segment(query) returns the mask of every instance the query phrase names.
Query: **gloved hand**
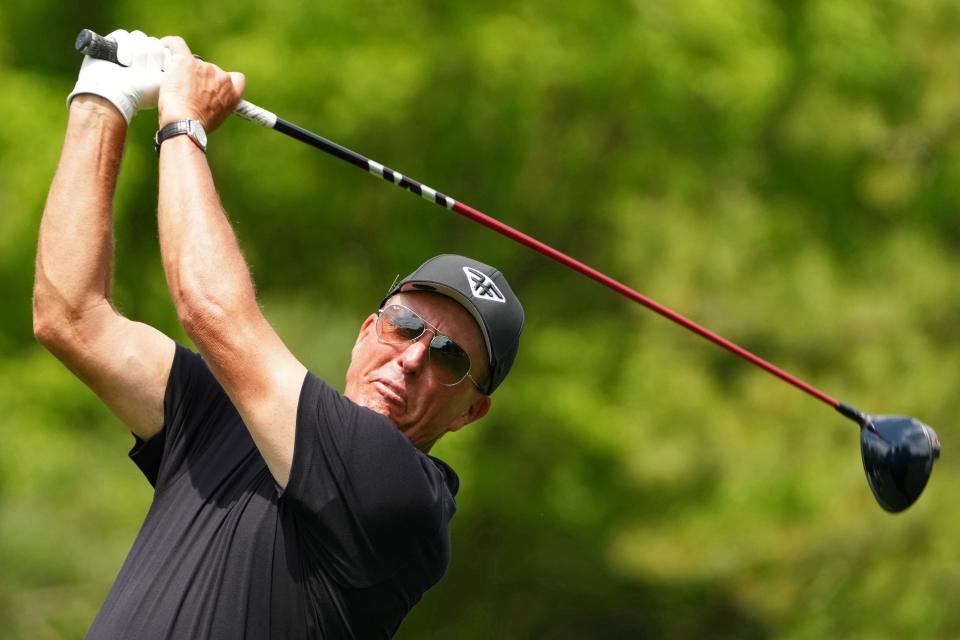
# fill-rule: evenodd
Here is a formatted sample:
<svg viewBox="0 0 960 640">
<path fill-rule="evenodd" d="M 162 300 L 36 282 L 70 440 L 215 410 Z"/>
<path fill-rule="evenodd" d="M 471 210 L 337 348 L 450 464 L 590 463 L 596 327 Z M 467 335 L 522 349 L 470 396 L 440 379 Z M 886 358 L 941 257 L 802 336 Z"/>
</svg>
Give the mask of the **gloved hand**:
<svg viewBox="0 0 960 640">
<path fill-rule="evenodd" d="M 121 65 L 85 56 L 74 88 L 66 100 L 68 106 L 74 96 L 86 93 L 99 95 L 108 100 L 122 113 L 128 124 L 140 108 L 156 108 L 163 69 L 170 54 L 159 40 L 138 31 L 130 32 L 120 29 L 111 33 L 106 37 L 117 42 L 117 58 Z"/>
</svg>

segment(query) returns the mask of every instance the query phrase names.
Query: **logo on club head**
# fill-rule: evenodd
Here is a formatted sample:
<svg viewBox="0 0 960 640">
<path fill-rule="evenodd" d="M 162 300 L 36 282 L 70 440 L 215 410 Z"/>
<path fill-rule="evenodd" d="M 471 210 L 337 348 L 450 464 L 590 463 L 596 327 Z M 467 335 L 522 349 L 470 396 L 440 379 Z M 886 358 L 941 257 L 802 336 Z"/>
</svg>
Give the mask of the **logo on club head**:
<svg viewBox="0 0 960 640">
<path fill-rule="evenodd" d="M 491 279 L 484 273 L 476 269 L 464 266 L 463 270 L 466 275 L 471 288 L 472 295 L 478 299 L 496 302 L 505 303 L 506 299 Z"/>
</svg>

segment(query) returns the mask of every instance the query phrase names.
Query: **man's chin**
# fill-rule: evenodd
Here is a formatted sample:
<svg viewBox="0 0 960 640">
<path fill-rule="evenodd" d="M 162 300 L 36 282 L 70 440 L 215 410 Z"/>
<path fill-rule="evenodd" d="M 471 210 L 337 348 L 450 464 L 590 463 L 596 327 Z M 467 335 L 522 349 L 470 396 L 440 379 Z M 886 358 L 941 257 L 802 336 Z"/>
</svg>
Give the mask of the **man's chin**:
<svg viewBox="0 0 960 640">
<path fill-rule="evenodd" d="M 396 417 L 393 412 L 394 408 L 384 399 L 378 395 L 370 396 L 365 395 L 354 400 L 357 404 L 377 413 L 382 415 L 390 420 L 394 425 L 399 427 L 397 423 Z"/>
</svg>

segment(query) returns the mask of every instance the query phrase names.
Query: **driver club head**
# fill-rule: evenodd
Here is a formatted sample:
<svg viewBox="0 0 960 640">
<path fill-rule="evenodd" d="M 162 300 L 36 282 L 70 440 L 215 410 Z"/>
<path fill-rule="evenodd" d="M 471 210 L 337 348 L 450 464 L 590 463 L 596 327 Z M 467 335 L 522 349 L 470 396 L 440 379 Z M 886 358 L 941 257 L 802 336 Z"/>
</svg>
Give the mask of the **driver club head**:
<svg viewBox="0 0 960 640">
<path fill-rule="evenodd" d="M 914 503 L 926 486 L 935 460 L 940 456 L 940 441 L 932 428 L 914 418 L 906 416 L 872 416 L 861 414 L 864 419 L 861 423 L 861 451 L 864 468 L 868 482 L 878 503 L 889 512 L 898 512 L 904 510 Z"/>
</svg>

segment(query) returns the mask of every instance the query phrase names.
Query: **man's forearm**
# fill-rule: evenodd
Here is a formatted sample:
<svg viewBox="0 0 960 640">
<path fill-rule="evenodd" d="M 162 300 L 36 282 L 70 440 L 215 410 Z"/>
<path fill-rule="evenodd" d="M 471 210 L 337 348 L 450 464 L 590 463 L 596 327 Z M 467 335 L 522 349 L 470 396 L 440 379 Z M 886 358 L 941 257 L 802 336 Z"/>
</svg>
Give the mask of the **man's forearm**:
<svg viewBox="0 0 960 640">
<path fill-rule="evenodd" d="M 122 116 L 108 103 L 94 96 L 80 96 L 72 101 L 64 145 L 59 164 L 49 192 L 41 224 L 38 244 L 34 298 L 35 324 L 46 325 L 50 316 L 57 316 L 69 322 L 79 319 L 86 310 L 109 300 L 113 249 L 111 207 L 127 126 Z"/>
<path fill-rule="evenodd" d="M 201 350 L 217 350 L 217 342 L 224 339 L 228 322 L 232 329 L 242 330 L 245 319 L 259 315 L 252 280 L 231 226 L 221 206 L 205 155 L 188 137 L 180 135 L 164 141 L 160 157 L 160 168 L 158 209 L 160 240 L 164 268 L 172 297 L 185 329 Z"/>
</svg>

